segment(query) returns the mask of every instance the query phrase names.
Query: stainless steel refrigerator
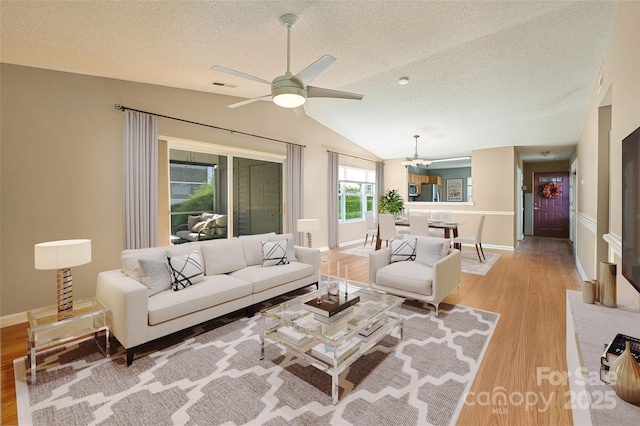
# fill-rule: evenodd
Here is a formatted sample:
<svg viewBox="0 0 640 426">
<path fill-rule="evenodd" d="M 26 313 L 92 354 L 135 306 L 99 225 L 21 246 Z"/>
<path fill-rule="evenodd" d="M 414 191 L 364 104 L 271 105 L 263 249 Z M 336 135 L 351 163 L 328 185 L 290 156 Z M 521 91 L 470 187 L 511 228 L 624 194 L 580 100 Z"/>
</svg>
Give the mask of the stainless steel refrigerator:
<svg viewBox="0 0 640 426">
<path fill-rule="evenodd" d="M 418 197 L 414 197 L 414 201 L 440 202 L 440 185 L 434 184 L 422 184 L 421 191 L 421 195 Z"/>
</svg>

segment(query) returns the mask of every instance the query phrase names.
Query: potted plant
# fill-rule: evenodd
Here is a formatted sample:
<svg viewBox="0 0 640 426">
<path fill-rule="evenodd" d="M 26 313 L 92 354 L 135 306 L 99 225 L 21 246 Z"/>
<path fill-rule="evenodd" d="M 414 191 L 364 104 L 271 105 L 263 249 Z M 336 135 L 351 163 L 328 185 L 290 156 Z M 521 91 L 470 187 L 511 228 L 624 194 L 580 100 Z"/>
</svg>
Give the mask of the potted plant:
<svg viewBox="0 0 640 426">
<path fill-rule="evenodd" d="M 386 213 L 393 214 L 396 219 L 403 213 L 404 209 L 404 202 L 402 198 L 399 194 L 397 189 L 388 189 L 384 195 L 380 197 L 379 204 L 379 213 Z"/>
</svg>

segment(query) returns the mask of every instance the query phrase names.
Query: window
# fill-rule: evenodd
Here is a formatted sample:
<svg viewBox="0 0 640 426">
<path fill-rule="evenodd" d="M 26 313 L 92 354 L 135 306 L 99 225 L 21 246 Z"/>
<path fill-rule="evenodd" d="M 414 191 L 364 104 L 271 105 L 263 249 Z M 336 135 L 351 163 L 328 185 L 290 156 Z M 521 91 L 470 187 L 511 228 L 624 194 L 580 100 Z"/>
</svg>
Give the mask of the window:
<svg viewBox="0 0 640 426">
<path fill-rule="evenodd" d="M 210 154 L 171 149 L 169 157 L 169 189 L 171 208 L 171 234 L 175 235 L 178 230 L 184 230 L 188 223 L 188 216 L 197 216 L 205 213 L 226 214 L 226 194 L 221 194 L 227 190 L 220 185 L 220 166 L 226 169 L 226 157 Z M 220 237 L 227 236 L 221 233 Z"/>
<path fill-rule="evenodd" d="M 338 192 L 339 196 L 338 209 L 338 217 L 340 222 L 344 222 L 354 220 L 363 220 L 365 211 L 375 211 L 376 202 L 375 197 L 375 171 L 370 170 L 353 168 L 344 166 L 339 166 L 339 185 Z"/>
</svg>

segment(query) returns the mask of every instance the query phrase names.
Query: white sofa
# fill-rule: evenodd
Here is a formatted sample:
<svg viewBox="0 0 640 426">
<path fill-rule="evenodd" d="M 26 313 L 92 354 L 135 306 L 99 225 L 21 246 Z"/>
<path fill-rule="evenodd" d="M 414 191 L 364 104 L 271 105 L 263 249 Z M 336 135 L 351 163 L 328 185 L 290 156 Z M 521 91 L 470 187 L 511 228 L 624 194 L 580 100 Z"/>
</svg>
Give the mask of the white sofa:
<svg viewBox="0 0 640 426">
<path fill-rule="evenodd" d="M 249 317 L 253 315 L 255 304 L 306 286 L 319 283 L 320 253 L 319 249 L 294 246 L 292 234 L 280 235 L 271 233 L 230 239 L 211 240 L 164 247 L 130 250 L 124 250 L 121 255 L 122 269 L 101 272 L 98 276 L 96 294 L 97 298 L 109 311 L 108 315 L 111 332 L 126 349 L 128 366 L 132 363 L 135 348 L 147 342 L 241 309 L 247 309 Z M 165 286 L 175 272 L 168 266 L 167 255 L 175 262 L 185 259 L 187 254 L 202 263 L 203 280 L 176 291 Z M 287 263 L 274 266 L 263 266 L 263 241 L 285 240 Z M 167 279 L 162 264 L 170 275 Z M 156 265 L 156 272 L 149 265 Z"/>
<path fill-rule="evenodd" d="M 394 294 L 406 298 L 423 301 L 433 305 L 437 317 L 439 305 L 442 301 L 461 281 L 461 254 L 459 250 L 450 248 L 450 241 L 444 238 L 424 237 L 408 235 L 401 240 L 392 240 L 390 246 L 376 251 L 369 255 L 369 286 L 374 289 Z M 412 240 L 416 242 L 413 256 L 408 248 L 403 255 L 397 255 L 392 258 L 393 249 L 398 249 L 400 242 L 406 242 Z"/>
</svg>

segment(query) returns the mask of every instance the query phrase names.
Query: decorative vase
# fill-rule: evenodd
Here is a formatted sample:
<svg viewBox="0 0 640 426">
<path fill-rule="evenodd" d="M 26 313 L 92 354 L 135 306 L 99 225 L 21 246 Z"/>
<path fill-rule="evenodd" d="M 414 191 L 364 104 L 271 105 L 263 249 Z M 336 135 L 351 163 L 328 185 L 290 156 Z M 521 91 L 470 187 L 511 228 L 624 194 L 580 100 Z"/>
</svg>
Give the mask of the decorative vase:
<svg viewBox="0 0 640 426">
<path fill-rule="evenodd" d="M 640 404 L 640 365 L 633 356 L 630 349 L 630 342 L 626 341 L 624 352 L 614 361 L 610 368 L 611 371 L 615 373 L 615 381 L 612 381 L 612 386 L 616 394 L 622 399 L 632 404 Z"/>
<path fill-rule="evenodd" d="M 617 307 L 616 282 L 616 264 L 609 262 L 600 262 L 600 289 L 599 296 L 601 304 L 608 307 Z"/>
<path fill-rule="evenodd" d="M 583 282 L 583 302 L 589 304 L 593 304 L 596 300 L 596 281 L 591 280 Z"/>
</svg>

